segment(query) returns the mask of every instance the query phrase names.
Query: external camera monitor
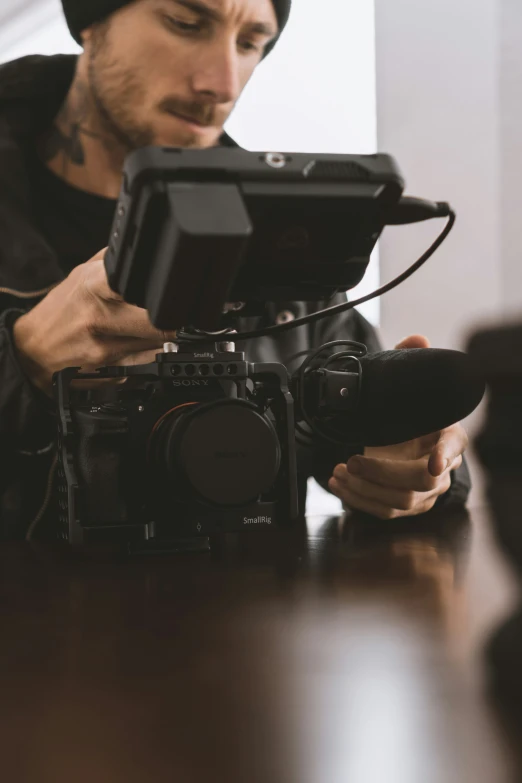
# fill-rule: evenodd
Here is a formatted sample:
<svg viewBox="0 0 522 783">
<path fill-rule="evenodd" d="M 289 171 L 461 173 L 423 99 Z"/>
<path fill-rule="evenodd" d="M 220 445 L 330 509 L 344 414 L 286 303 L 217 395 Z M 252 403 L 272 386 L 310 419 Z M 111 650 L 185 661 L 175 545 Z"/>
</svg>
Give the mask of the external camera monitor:
<svg viewBox="0 0 522 783">
<path fill-rule="evenodd" d="M 148 147 L 134 153 L 126 160 L 122 190 L 105 262 L 110 286 L 128 302 L 147 309 L 153 324 L 159 329 L 172 330 L 187 327 L 216 331 L 221 327 L 225 303 L 245 303 L 248 314 L 261 313 L 265 302 L 286 300 L 309 301 L 327 300 L 340 291 L 349 291 L 363 279 L 373 250 L 389 217 L 401 198 L 405 183 L 392 157 L 385 155 L 325 155 L 250 152 L 233 148 L 214 148 L 206 150 Z"/>
</svg>

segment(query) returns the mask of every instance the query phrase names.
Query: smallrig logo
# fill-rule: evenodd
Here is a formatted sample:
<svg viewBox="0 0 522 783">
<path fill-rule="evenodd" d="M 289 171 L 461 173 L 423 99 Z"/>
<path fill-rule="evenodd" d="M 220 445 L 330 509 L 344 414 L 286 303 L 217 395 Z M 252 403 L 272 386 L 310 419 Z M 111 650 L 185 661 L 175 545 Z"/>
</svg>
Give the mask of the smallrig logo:
<svg viewBox="0 0 522 783">
<path fill-rule="evenodd" d="M 261 524 L 272 525 L 272 517 L 260 516 L 252 518 L 244 517 L 242 522 L 246 525 L 254 525 Z"/>
<path fill-rule="evenodd" d="M 194 357 L 197 358 L 201 358 L 214 359 L 214 353 L 210 353 L 206 352 L 208 353 L 194 353 Z"/>
<path fill-rule="evenodd" d="M 183 386 L 186 387 L 191 387 L 198 386 L 196 387 L 205 386 L 209 386 L 209 381 L 205 380 L 190 380 L 175 380 L 172 382 L 175 387 Z"/>
</svg>

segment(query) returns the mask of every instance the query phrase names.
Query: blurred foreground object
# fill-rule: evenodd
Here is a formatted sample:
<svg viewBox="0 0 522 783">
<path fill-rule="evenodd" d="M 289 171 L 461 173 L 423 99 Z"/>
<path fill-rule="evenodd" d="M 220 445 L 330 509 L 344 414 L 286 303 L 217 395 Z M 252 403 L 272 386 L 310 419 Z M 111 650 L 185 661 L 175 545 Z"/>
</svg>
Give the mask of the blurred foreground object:
<svg viewBox="0 0 522 783">
<path fill-rule="evenodd" d="M 497 541 L 516 573 L 518 580 L 522 576 L 522 328 L 522 324 L 507 325 L 477 333 L 472 337 L 468 349 L 476 372 L 487 382 L 489 389 L 488 407 L 483 427 L 475 441 L 476 450 L 486 474 L 487 497 L 492 509 Z M 522 713 L 522 600 L 516 614 L 498 630 L 489 642 L 486 652 L 493 689 L 498 696 Z"/>
</svg>

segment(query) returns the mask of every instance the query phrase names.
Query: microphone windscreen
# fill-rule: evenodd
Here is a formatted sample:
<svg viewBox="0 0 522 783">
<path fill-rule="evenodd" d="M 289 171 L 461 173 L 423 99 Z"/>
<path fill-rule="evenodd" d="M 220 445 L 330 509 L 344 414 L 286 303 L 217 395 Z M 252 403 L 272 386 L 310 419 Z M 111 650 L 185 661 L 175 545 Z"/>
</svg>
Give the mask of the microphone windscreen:
<svg viewBox="0 0 522 783">
<path fill-rule="evenodd" d="M 342 426 L 351 442 L 369 446 L 384 446 L 397 444 L 441 430 L 465 418 L 480 404 L 485 391 L 485 384 L 473 370 L 470 358 L 465 354 L 457 351 L 438 349 L 405 349 L 371 354 L 361 359 L 362 373 L 362 386 L 359 404 L 356 411 L 348 415 Z"/>
</svg>

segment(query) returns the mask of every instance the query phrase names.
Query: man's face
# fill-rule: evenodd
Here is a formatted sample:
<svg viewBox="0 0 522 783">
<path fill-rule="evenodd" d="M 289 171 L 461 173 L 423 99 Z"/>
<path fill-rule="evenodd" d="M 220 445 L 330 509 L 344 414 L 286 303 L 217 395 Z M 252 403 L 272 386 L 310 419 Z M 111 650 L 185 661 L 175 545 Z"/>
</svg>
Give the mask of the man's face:
<svg viewBox="0 0 522 783">
<path fill-rule="evenodd" d="M 147 145 L 205 148 L 217 145 L 225 123 L 241 93 L 262 58 L 264 49 L 278 31 L 277 20 L 271 0 L 136 0 L 114 14 L 104 23 L 95 25 L 84 32 L 84 77 L 105 129 L 130 150 Z"/>
</svg>

